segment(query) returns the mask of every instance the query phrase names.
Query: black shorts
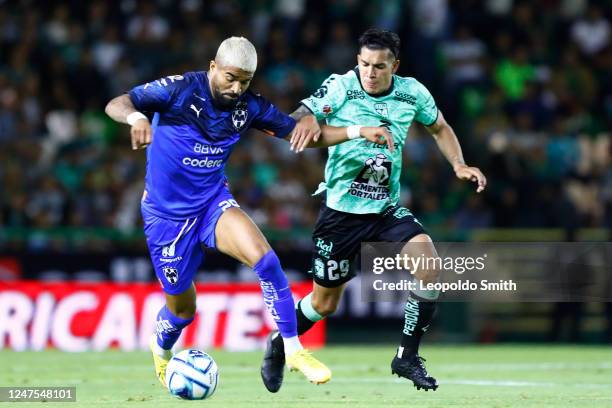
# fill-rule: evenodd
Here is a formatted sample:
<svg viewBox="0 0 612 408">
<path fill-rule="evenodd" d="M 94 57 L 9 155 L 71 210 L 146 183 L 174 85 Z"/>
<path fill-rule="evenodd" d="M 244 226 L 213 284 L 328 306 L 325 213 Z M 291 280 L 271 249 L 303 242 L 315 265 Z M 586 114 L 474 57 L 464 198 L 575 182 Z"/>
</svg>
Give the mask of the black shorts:
<svg viewBox="0 0 612 408">
<path fill-rule="evenodd" d="M 363 242 L 407 242 L 416 235 L 426 233 L 423 227 L 408 209 L 398 206 L 390 207 L 380 214 L 354 214 L 338 211 L 323 205 L 313 233 L 313 249 L 311 271 L 315 283 L 325 287 L 337 287 L 351 280 L 355 275 L 353 264 Z"/>
</svg>

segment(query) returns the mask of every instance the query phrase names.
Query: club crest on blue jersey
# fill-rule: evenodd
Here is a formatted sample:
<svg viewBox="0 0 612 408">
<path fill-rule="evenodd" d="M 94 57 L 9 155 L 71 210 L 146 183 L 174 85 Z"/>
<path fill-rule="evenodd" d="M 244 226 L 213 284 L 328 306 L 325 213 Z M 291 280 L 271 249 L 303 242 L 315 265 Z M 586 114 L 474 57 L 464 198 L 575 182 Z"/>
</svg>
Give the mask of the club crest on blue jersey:
<svg viewBox="0 0 612 408">
<path fill-rule="evenodd" d="M 233 124 L 236 130 L 240 130 L 246 124 L 248 116 L 247 103 L 245 102 L 238 102 L 233 110 L 231 115 Z"/>
<path fill-rule="evenodd" d="M 177 284 L 178 278 L 178 272 L 177 268 L 171 267 L 163 267 L 162 269 L 165 277 L 168 282 L 173 285 Z"/>
</svg>

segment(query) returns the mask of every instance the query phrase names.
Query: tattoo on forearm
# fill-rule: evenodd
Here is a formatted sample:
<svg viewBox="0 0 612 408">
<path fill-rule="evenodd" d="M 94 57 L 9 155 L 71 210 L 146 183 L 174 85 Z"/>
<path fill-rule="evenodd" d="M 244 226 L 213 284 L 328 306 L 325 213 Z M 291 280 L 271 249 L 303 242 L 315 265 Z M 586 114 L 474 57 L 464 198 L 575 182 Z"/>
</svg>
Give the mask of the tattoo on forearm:
<svg viewBox="0 0 612 408">
<path fill-rule="evenodd" d="M 302 118 L 306 116 L 311 115 L 312 113 L 306 106 L 302 105 L 300 105 L 294 112 L 289 115 L 295 120 L 298 121 Z"/>
</svg>

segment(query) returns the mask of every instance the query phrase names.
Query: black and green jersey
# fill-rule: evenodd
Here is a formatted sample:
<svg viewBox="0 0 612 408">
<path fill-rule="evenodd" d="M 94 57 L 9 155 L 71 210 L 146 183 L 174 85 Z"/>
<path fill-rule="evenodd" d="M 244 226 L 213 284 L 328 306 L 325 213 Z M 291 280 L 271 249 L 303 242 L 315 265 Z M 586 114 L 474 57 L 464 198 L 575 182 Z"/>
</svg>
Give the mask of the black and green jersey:
<svg viewBox="0 0 612 408">
<path fill-rule="evenodd" d="M 400 174 L 402 167 L 402 150 L 409 128 L 414 120 L 428 126 L 437 120 L 438 110 L 433 98 L 425 86 L 413 78 L 394 75 L 392 85 L 388 91 L 381 95 L 371 96 L 363 90 L 359 78 L 359 74 L 356 69 L 341 75 L 333 74 L 325 80 L 319 89 L 301 102 L 312 111 L 319 120 L 325 120 L 328 125 L 342 127 L 355 125 L 387 127 L 392 134 L 395 147 L 393 154 L 386 146 L 377 145 L 362 138 L 351 140 L 328 148 L 329 156 L 325 171 L 325 182 L 321 183 L 316 193 L 327 191 L 327 206 L 338 211 L 358 214 L 373 213 L 380 213 L 387 208 L 398 203 L 400 190 Z"/>
</svg>

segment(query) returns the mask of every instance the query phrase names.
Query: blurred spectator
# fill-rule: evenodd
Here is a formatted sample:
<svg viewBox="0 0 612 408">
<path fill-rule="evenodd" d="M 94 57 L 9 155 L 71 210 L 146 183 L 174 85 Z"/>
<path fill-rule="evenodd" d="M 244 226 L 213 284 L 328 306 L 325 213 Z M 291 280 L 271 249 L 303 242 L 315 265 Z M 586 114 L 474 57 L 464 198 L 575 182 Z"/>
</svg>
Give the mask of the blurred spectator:
<svg viewBox="0 0 612 408">
<path fill-rule="evenodd" d="M 169 26 L 167 20 L 159 15 L 157 7 L 155 3 L 151 1 L 143 1 L 137 14 L 130 19 L 127 26 L 127 33 L 129 38 L 139 43 L 149 43 L 158 42 L 166 38 L 169 33 Z"/>
<path fill-rule="evenodd" d="M 512 101 L 522 98 L 524 95 L 527 82 L 535 79 L 535 67 L 530 64 L 528 50 L 523 46 L 516 46 L 509 56 L 499 61 L 495 69 L 495 78 L 499 87 L 503 90 L 507 98 Z"/>
<path fill-rule="evenodd" d="M 574 22 L 571 28 L 572 39 L 577 43 L 581 51 L 588 56 L 592 56 L 606 48 L 610 43 L 610 23 L 603 14 L 601 8 L 594 3 L 589 6 L 586 16 Z"/>
<path fill-rule="evenodd" d="M 356 41 L 354 39 L 349 26 L 343 22 L 336 22 L 331 27 L 329 40 L 325 44 L 323 50 L 323 54 L 330 70 L 336 73 L 344 73 L 356 66 L 357 64 L 356 56 L 358 52 Z"/>
<path fill-rule="evenodd" d="M 461 26 L 457 29 L 455 37 L 443 44 L 442 51 L 445 58 L 447 75 L 446 79 L 451 87 L 458 88 L 471 84 L 480 84 L 484 79 L 486 71 L 483 65 L 483 61 L 486 51 L 484 44 L 472 34 L 471 30 L 466 26 Z"/>
<path fill-rule="evenodd" d="M 259 65 L 252 87 L 289 113 L 298 106 L 299 100 L 316 90 L 329 74 L 346 72 L 356 65 L 357 35 L 371 24 L 397 30 L 402 40 L 399 75 L 414 76 L 431 90 L 439 106 L 455 129 L 469 162 L 481 167 L 489 179 L 489 188 L 481 195 L 474 195 L 471 184 L 457 182 L 430 135 L 417 125 L 411 131 L 405 147 L 402 200 L 428 228 L 454 230 L 496 227 L 612 227 L 612 212 L 609 129 L 612 124 L 612 55 L 609 6 L 584 0 L 561 0 L 538 4 L 509 0 L 465 1 L 431 0 L 399 1 L 241 0 L 123 1 L 117 8 L 102 0 L 95 0 L 77 7 L 68 2 L 50 2 L 39 10 L 28 6 L 29 2 L 5 2 L 0 10 L 0 82 L 0 221 L 4 227 L 105 227 L 128 232 L 140 223 L 139 207 L 146 155 L 129 149 L 129 128 L 112 123 L 102 111 L 107 99 L 163 75 L 206 69 L 220 41 L 231 34 L 250 37 L 259 49 Z M 284 142 L 250 131 L 237 146 L 227 170 L 231 188 L 239 202 L 263 228 L 287 229 L 313 226 L 321 198 L 310 196 L 323 176 L 325 150 L 310 150 L 296 157 Z M 39 248 L 61 248 L 62 240 L 49 240 L 40 232 L 24 243 Z M 102 248 L 110 243 L 95 242 Z"/>
<path fill-rule="evenodd" d="M 94 62 L 99 71 L 107 75 L 111 74 L 124 52 L 124 45 L 120 41 L 118 29 L 112 26 L 110 27 L 106 27 L 102 38 L 93 45 L 92 49 Z"/>
</svg>

